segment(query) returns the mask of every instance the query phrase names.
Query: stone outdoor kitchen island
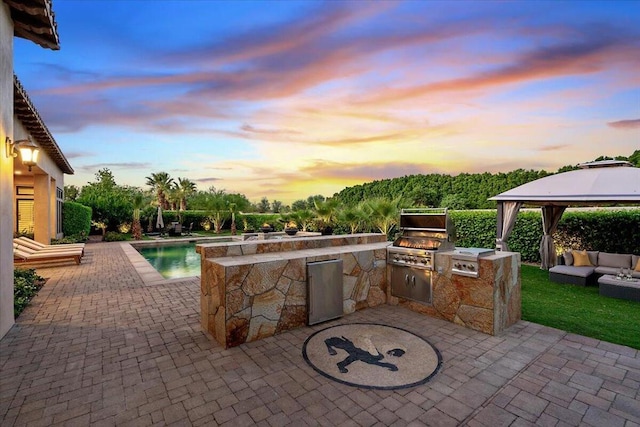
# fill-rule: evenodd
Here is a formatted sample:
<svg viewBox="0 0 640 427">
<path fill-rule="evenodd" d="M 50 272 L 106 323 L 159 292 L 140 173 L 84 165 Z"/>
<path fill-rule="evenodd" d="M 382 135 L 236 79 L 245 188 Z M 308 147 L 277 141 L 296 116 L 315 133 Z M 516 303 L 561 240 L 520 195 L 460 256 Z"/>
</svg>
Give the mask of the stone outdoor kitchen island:
<svg viewBox="0 0 640 427">
<path fill-rule="evenodd" d="M 202 259 L 201 292 L 201 324 L 222 346 L 229 347 L 271 336 L 277 333 L 306 325 L 307 319 L 307 263 L 340 259 L 343 264 L 343 313 L 348 314 L 357 310 L 386 303 L 386 248 L 389 244 L 383 234 L 368 234 L 326 236 L 258 241 L 250 241 L 197 245 Z"/>
<path fill-rule="evenodd" d="M 394 305 L 401 305 L 418 312 L 431 316 L 441 318 L 466 327 L 492 335 L 498 335 L 521 319 L 521 299 L 520 254 L 512 252 L 497 252 L 493 255 L 479 259 L 479 273 L 477 278 L 460 276 L 452 273 L 452 252 L 436 253 L 436 263 L 438 272 L 433 272 L 432 281 L 432 304 L 424 304 L 392 296 L 389 292 L 387 303 Z"/>
<path fill-rule="evenodd" d="M 505 252 L 481 259 L 478 279 L 451 275 L 451 259 L 444 253 L 436 255 L 439 268 L 432 276 L 433 304 L 425 304 L 394 297 L 389 292 L 390 274 L 386 260 L 388 243 L 382 234 L 354 234 L 356 235 L 325 236 L 258 241 L 247 241 L 197 245 L 202 261 L 201 288 L 201 324 L 222 346 L 231 347 L 272 336 L 283 331 L 307 325 L 308 310 L 307 263 L 331 260 L 342 260 L 343 314 L 347 315 L 357 310 L 384 304 L 401 305 L 424 314 L 444 319 L 495 336 L 520 319 L 520 254 Z"/>
</svg>

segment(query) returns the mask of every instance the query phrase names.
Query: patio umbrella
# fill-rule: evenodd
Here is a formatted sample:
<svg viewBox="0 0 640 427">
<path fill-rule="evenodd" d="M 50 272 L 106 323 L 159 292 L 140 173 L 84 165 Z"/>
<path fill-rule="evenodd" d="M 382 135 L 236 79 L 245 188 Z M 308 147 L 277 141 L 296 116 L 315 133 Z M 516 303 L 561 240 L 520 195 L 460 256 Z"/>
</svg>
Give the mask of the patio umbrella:
<svg viewBox="0 0 640 427">
<path fill-rule="evenodd" d="M 162 215 L 162 210 L 161 206 L 158 206 L 157 216 L 156 227 L 159 229 L 163 229 L 164 227 L 164 223 Z"/>
</svg>

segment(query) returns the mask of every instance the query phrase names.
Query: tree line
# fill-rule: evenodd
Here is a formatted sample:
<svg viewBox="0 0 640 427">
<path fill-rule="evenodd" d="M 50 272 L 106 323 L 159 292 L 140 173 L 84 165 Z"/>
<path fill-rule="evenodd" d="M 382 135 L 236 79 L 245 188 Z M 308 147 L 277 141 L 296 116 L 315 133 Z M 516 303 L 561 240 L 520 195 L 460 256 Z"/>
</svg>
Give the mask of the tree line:
<svg viewBox="0 0 640 427">
<path fill-rule="evenodd" d="M 200 191 L 194 182 L 187 178 L 174 179 L 166 172 L 153 173 L 146 177 L 146 188 L 118 185 L 111 171 L 106 167 L 95 174 L 96 180 L 80 188 L 73 186 L 65 186 L 65 199 L 91 207 L 93 225 L 104 230 L 115 230 L 123 223 L 132 224 L 132 233 L 138 237 L 142 231 L 141 220 L 148 219 L 149 225 L 158 208 L 182 212 L 189 210 L 206 212 L 208 220 L 218 233 L 230 219 L 232 231 L 236 229 L 235 218 L 238 213 L 279 213 L 283 222 L 295 222 L 299 228 L 307 230 L 337 227 L 340 232 L 379 231 L 390 235 L 394 228 L 399 210 L 405 207 L 447 207 L 454 210 L 495 208 L 496 204 L 488 198 L 528 182 L 550 175 L 551 172 L 519 169 L 505 173 L 464 173 L 454 176 L 442 174 L 412 175 L 397 178 L 380 180 L 345 188 L 330 198 L 318 194 L 294 201 L 290 206 L 276 200 L 270 201 L 265 197 L 253 204 L 245 195 L 211 187 Z M 619 156 L 614 159 L 628 161 L 640 168 L 640 150 L 636 150 L 630 157 Z M 557 171 L 563 172 L 578 168 L 575 166 L 565 166 Z M 614 158 L 602 156 L 594 160 L 606 160 Z"/>
<path fill-rule="evenodd" d="M 333 196 L 342 204 L 355 205 L 370 198 L 377 197 L 391 199 L 402 196 L 410 206 L 445 207 L 458 210 L 469 209 L 491 209 L 496 207 L 496 202 L 487 199 L 513 188 L 552 174 L 544 170 L 540 171 L 518 169 L 505 173 L 462 173 L 455 176 L 443 174 L 412 175 L 396 178 L 380 180 L 345 188 Z M 640 150 L 636 150 L 630 157 L 620 156 L 614 158 L 603 156 L 599 157 L 593 161 L 608 160 L 622 160 L 627 161 L 640 168 Z M 563 166 L 557 173 L 578 169 L 578 166 Z"/>
</svg>

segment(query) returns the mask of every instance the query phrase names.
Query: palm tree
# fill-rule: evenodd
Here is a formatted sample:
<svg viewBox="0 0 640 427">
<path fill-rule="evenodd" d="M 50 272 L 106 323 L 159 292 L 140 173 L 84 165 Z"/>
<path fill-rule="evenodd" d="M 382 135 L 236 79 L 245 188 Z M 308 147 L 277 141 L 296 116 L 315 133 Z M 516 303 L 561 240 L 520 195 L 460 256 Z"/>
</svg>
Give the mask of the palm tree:
<svg viewBox="0 0 640 427">
<path fill-rule="evenodd" d="M 178 192 L 180 205 L 180 210 L 183 211 L 187 210 L 187 198 L 196 193 L 197 189 L 196 184 L 192 181 L 187 178 L 179 178 L 177 183 L 174 184 Z"/>
<path fill-rule="evenodd" d="M 219 234 L 228 216 L 229 212 L 227 202 L 226 194 L 224 190 L 217 190 L 211 186 L 206 195 L 205 204 L 205 209 L 208 215 L 208 218 L 214 226 L 215 233 Z"/>
<path fill-rule="evenodd" d="M 174 185 L 170 187 L 168 191 L 166 193 L 166 199 L 170 209 L 174 211 L 176 211 L 181 201 L 181 198 L 179 190 L 175 184 L 174 182 Z"/>
<path fill-rule="evenodd" d="M 371 225 L 379 229 L 380 232 L 386 235 L 389 240 L 390 236 L 393 229 L 398 223 L 402 201 L 401 197 L 391 200 L 384 198 L 375 198 L 363 202 L 362 208 L 366 213 Z"/>
<path fill-rule="evenodd" d="M 172 186 L 173 180 L 168 173 L 164 172 L 159 172 L 157 173 L 152 173 L 150 177 L 146 177 L 146 184 L 152 187 L 153 190 L 155 190 L 158 204 L 164 209 L 169 209 L 169 205 L 166 196 Z"/>
<path fill-rule="evenodd" d="M 290 220 L 296 222 L 297 226 L 304 232 L 308 231 L 309 227 L 313 224 L 314 217 L 315 217 L 313 212 L 307 209 L 302 209 L 304 210 L 299 210 L 291 213 L 285 216 L 286 220 Z"/>
<path fill-rule="evenodd" d="M 236 235 L 237 233 L 236 224 L 236 220 L 235 215 L 237 211 L 237 204 L 232 202 L 230 203 L 229 204 L 229 210 L 231 213 L 231 235 Z"/>
<path fill-rule="evenodd" d="M 324 233 L 331 234 L 330 228 L 334 221 L 338 201 L 334 199 L 327 199 L 323 201 L 317 198 L 313 200 L 314 206 L 314 210 L 316 217 L 318 220 L 320 230 Z"/>
<path fill-rule="evenodd" d="M 139 192 L 134 195 L 132 203 L 134 209 L 133 212 L 132 235 L 134 240 L 140 240 L 142 237 L 142 227 L 140 222 L 141 210 L 147 202 L 143 194 Z"/>
<path fill-rule="evenodd" d="M 367 220 L 367 215 L 363 210 L 361 206 L 353 207 L 349 206 L 338 210 L 337 215 L 337 220 L 341 223 L 347 224 L 350 228 L 350 233 L 353 234 L 357 233 L 358 231 Z"/>
</svg>

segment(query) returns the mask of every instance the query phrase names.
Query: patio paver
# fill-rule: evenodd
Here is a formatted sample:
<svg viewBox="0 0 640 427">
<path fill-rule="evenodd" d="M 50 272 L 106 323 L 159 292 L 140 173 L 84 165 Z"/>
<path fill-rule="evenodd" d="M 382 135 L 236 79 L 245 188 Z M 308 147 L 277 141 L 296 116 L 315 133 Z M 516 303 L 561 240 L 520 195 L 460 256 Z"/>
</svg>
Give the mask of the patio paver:
<svg viewBox="0 0 640 427">
<path fill-rule="evenodd" d="M 226 350 L 201 330 L 199 322 L 199 279 L 145 283 L 119 243 L 88 244 L 82 265 L 39 269 L 39 273 L 49 281 L 0 343 L 0 425 L 203 425 L 467 425 L 471 426 L 532 425 L 640 426 L 640 354 L 637 350 L 522 321 L 497 338 L 390 305 L 360 311 L 335 321 L 292 331 Z M 302 360 L 303 341 L 313 332 L 334 324 L 369 322 L 397 326 L 424 337 L 442 352 L 443 369 L 428 383 L 406 390 L 365 390 L 336 383 L 315 372 Z"/>
</svg>

